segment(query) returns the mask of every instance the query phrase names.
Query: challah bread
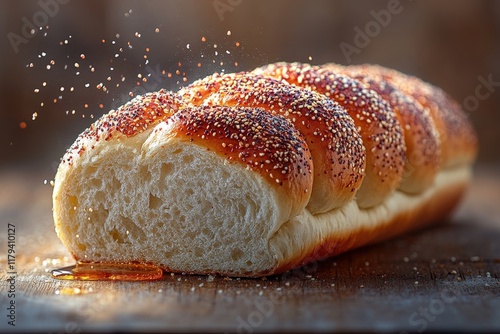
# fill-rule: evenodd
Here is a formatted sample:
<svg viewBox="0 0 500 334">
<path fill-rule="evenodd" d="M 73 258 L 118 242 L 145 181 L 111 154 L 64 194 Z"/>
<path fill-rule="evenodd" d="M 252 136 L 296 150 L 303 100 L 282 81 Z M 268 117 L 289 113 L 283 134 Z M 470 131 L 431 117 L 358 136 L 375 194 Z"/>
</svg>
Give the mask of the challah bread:
<svg viewBox="0 0 500 334">
<path fill-rule="evenodd" d="M 352 74 L 357 80 L 352 79 L 342 70 L 314 68 L 312 81 L 326 80 L 321 71 L 333 72 L 372 95 L 385 110 L 378 119 L 384 123 L 376 127 L 357 125 L 350 115 L 364 115 L 361 103 L 357 114 L 318 92 L 254 73 L 242 73 L 211 76 L 194 83 L 177 93 L 161 91 L 136 97 L 132 101 L 102 117 L 80 135 L 64 155 L 55 178 L 53 197 L 55 227 L 60 239 L 78 261 L 114 263 L 138 262 L 155 264 L 167 271 L 193 273 L 216 273 L 233 276 L 261 276 L 279 273 L 307 263 L 425 226 L 442 218 L 457 204 L 470 179 L 472 162 L 476 153 L 474 132 L 460 109 L 451 101 L 429 102 L 436 108 L 452 105 L 452 111 L 433 111 L 448 114 L 440 125 L 432 123 L 435 117 L 410 117 L 397 110 L 413 103 L 417 106 L 408 113 L 417 113 L 428 108 L 413 95 L 397 103 L 389 98 L 395 88 L 382 89 L 379 76 L 371 81 Z M 359 205 L 359 193 L 365 181 L 365 162 L 369 153 L 362 138 L 377 137 L 381 128 L 392 134 L 384 145 L 384 163 L 376 168 L 392 182 L 391 191 L 374 189 L 373 196 L 386 196 L 379 204 L 367 206 Z M 434 165 L 417 164 L 413 182 L 418 183 L 419 174 L 427 185 L 410 193 L 397 183 L 406 181 L 403 174 L 406 163 L 405 146 L 414 152 L 429 152 Z M 446 140 L 453 136 L 453 146 L 457 152 L 450 151 L 443 163 L 440 148 L 451 144 L 435 139 L 438 131 L 440 140 Z M 431 138 L 427 141 L 421 131 L 402 131 L 399 122 L 405 127 L 425 130 Z M 462 137 L 439 132 L 453 127 Z M 446 121 L 459 119 L 451 125 Z"/>
<path fill-rule="evenodd" d="M 312 155 L 315 172 L 311 197 L 307 209 L 314 214 L 326 212 L 339 207 L 352 200 L 361 184 L 363 177 L 365 165 L 365 148 L 352 120 L 342 107 L 320 94 L 309 91 L 269 78 L 249 73 L 238 73 L 222 75 L 216 74 L 193 83 L 179 92 L 185 101 L 193 105 L 215 105 L 257 107 L 262 108 L 273 114 L 279 114 L 289 119 L 305 138 Z"/>
<path fill-rule="evenodd" d="M 389 104 L 379 95 L 374 91 L 369 89 L 360 82 L 340 73 L 304 64 L 294 63 L 278 63 L 265 66 L 254 71 L 256 73 L 273 77 L 301 87 L 313 90 L 325 95 L 345 108 L 354 121 L 361 136 L 366 150 L 366 174 L 361 187 L 356 195 L 356 200 L 359 206 L 363 208 L 371 207 L 381 203 L 391 193 L 398 187 L 401 181 L 405 164 L 405 143 L 402 137 L 402 130 L 397 118 Z"/>
</svg>

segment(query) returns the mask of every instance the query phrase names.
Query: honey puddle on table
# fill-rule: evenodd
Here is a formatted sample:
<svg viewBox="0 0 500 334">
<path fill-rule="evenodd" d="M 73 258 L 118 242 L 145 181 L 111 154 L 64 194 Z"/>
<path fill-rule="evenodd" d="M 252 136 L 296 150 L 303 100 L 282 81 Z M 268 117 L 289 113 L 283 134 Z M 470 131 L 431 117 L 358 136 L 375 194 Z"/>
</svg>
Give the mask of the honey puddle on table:
<svg viewBox="0 0 500 334">
<path fill-rule="evenodd" d="M 139 281 L 156 280 L 161 278 L 163 274 L 162 269 L 153 265 L 128 263 L 130 264 L 97 263 L 77 263 L 76 265 L 55 269 L 50 272 L 55 279 L 69 280 L 95 281 L 100 280 L 133 281 Z"/>
</svg>

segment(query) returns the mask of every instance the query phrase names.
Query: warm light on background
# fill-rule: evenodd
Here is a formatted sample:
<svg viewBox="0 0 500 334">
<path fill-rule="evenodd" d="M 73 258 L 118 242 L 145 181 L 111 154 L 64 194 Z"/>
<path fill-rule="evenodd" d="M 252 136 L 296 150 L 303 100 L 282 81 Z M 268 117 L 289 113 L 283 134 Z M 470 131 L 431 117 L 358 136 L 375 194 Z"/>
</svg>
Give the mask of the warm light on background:
<svg viewBox="0 0 500 334">
<path fill-rule="evenodd" d="M 376 63 L 416 75 L 442 88 L 464 106 L 478 131 L 481 145 L 478 163 L 496 163 L 500 161 L 496 145 L 500 140 L 498 105 L 500 101 L 500 3 L 492 1 L 337 1 L 211 1 L 4 1 L 0 2 L 0 31 L 2 47 L 0 53 L 0 109 L 2 114 L 0 141 L 2 165 L 37 164 L 50 178 L 59 159 L 78 134 L 105 112 L 120 105 L 130 98 L 129 93 L 138 94 L 163 87 L 173 89 L 216 71 L 250 70 L 257 66 L 281 60 L 314 63 L 337 62 L 343 64 Z M 37 28 L 35 34 L 29 35 L 32 25 Z"/>
<path fill-rule="evenodd" d="M 66 332 L 181 331 L 254 333 L 275 331 L 324 332 L 414 332 L 433 331 L 498 332 L 500 328 L 499 277 L 500 239 L 500 158 L 499 152 L 500 134 L 500 1 L 445 0 L 441 1 L 393 0 L 362 1 L 298 0 L 112 0 L 0 0 L 0 226 L 0 319 L 0 332 Z M 149 282 L 64 281 L 51 277 L 50 271 L 73 265 L 75 261 L 59 240 L 54 227 L 51 186 L 60 158 L 81 132 L 103 114 L 127 102 L 134 95 L 164 88 L 174 90 L 214 72 L 246 71 L 276 61 L 350 64 L 373 63 L 397 69 L 441 87 L 465 109 L 478 133 L 480 148 L 473 181 L 456 212 L 432 227 L 311 264 L 279 276 L 262 279 L 233 279 L 216 275 L 185 275 L 164 273 L 161 280 Z M 352 234 L 353 243 L 361 237 Z M 5 292 L 15 289 L 15 296 Z"/>
</svg>

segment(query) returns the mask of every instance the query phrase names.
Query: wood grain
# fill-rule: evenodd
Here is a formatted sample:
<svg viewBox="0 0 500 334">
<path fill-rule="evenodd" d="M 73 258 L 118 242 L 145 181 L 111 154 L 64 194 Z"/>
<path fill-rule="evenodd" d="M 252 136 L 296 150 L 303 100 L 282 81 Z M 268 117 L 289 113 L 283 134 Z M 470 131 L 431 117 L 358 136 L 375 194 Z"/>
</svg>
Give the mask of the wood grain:
<svg viewBox="0 0 500 334">
<path fill-rule="evenodd" d="M 429 331 L 500 331 L 500 174 L 496 169 L 479 168 L 475 181 L 455 215 L 442 224 L 386 242 L 361 249 L 280 275 L 263 279 L 234 279 L 210 276 L 164 275 L 162 280 L 150 282 L 88 282 L 55 280 L 50 275 L 51 269 L 74 263 L 55 235 L 51 215 L 51 189 L 37 174 L 11 170 L 0 172 L 0 217 L 2 224 L 0 235 L 0 261 L 3 270 L 0 276 L 1 331 L 40 331 L 44 332 L 131 331 L 214 331 L 249 333 L 274 331 L 329 332 L 364 331 L 416 332 Z M 7 274 L 7 223 L 16 225 L 16 327 L 9 326 L 6 308 L 9 304 Z"/>
</svg>

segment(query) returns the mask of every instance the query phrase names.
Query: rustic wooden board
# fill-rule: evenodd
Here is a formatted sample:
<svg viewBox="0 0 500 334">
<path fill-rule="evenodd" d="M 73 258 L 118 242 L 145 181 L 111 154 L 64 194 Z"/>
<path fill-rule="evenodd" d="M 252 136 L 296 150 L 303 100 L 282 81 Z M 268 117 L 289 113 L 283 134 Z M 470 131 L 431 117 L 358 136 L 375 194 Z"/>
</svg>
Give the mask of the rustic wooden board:
<svg viewBox="0 0 500 334">
<path fill-rule="evenodd" d="M 96 282 L 62 281 L 51 278 L 49 270 L 74 263 L 59 242 L 52 227 L 50 185 L 44 185 L 40 176 L 32 173 L 9 170 L 0 173 L 0 261 L 3 270 L 0 277 L 0 330 L 22 332 L 30 331 L 74 333 L 92 331 L 212 331 L 248 333 L 266 331 L 394 332 L 451 331 L 500 331 L 500 174 L 497 169 L 477 169 L 476 178 L 461 207 L 452 218 L 440 225 L 379 244 L 367 247 L 281 275 L 264 279 L 230 279 L 222 277 L 173 275 L 166 274 L 162 280 L 151 282 Z M 7 258 L 8 223 L 16 225 L 16 255 L 15 298 L 9 298 Z M 7 307 L 12 299 L 16 304 L 16 327 L 10 326 Z"/>
</svg>

